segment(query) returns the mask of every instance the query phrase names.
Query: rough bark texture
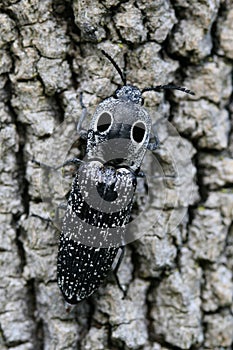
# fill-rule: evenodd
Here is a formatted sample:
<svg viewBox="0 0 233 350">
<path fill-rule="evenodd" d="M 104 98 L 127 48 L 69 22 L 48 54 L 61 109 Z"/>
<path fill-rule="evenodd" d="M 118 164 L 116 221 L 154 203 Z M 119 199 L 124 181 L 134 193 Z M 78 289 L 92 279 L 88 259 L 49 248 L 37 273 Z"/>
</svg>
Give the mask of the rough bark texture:
<svg viewBox="0 0 233 350">
<path fill-rule="evenodd" d="M 232 349 L 233 337 L 232 271 L 233 267 L 233 123 L 232 86 L 233 34 L 233 6 L 231 0 L 157 1 L 139 0 L 133 1 L 93 0 L 2 0 L 0 4 L 0 98 L 1 144 L 0 181 L 1 185 L 0 230 L 0 348 L 4 350 L 55 349 L 132 349 L 155 350 L 178 349 Z M 75 126 L 81 114 L 78 95 L 83 91 L 84 102 L 89 107 L 89 119 L 95 106 L 114 92 L 121 79 L 100 51 L 102 47 L 126 70 L 128 82 L 141 88 L 171 82 L 185 86 L 195 91 L 196 96 L 178 93 L 145 93 L 145 105 L 151 113 L 162 147 L 146 159 L 143 168 L 147 174 L 154 174 L 159 166 L 167 175 L 175 171 L 179 176 L 162 181 L 157 177 L 150 176 L 150 206 L 142 216 L 135 214 L 135 231 L 144 233 L 141 239 L 127 246 L 127 250 L 119 272 L 120 282 L 128 288 L 128 297 L 123 301 L 121 292 L 112 278 L 97 293 L 68 312 L 56 282 L 56 260 L 59 232 L 54 226 L 30 214 L 36 214 L 46 218 L 53 215 L 57 204 L 64 199 L 65 185 L 61 186 L 55 175 L 51 175 L 49 183 L 45 182 L 40 169 L 30 161 L 34 158 L 50 165 L 61 164 L 68 154 L 79 155 L 79 146 L 75 132 Z M 143 184 L 139 184 L 138 206 L 144 207 L 139 194 Z"/>
</svg>

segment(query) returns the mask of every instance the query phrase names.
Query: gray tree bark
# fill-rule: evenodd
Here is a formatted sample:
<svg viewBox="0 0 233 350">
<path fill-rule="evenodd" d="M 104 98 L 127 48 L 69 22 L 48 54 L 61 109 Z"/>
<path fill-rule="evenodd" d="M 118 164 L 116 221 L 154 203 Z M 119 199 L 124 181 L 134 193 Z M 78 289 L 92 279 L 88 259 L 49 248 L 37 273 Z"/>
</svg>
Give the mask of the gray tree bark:
<svg viewBox="0 0 233 350">
<path fill-rule="evenodd" d="M 125 349 L 161 350 L 172 349 L 232 349 L 233 339 L 232 269 L 233 265 L 233 145 L 232 119 L 233 4 L 231 0 L 157 1 L 138 0 L 134 1 L 30 0 L 2 0 L 0 6 L 0 99 L 1 143 L 0 181 L 1 185 L 0 230 L 0 348 L 4 350 L 53 349 Z M 140 182 L 136 196 L 139 212 L 134 212 L 133 229 L 141 238 L 127 246 L 126 253 L 119 271 L 120 282 L 128 289 L 127 299 L 122 300 L 122 294 L 112 277 L 92 297 L 79 304 L 68 313 L 56 281 L 56 260 L 60 230 L 32 214 L 46 218 L 54 216 L 58 203 L 63 201 L 72 180 L 67 174 L 62 183 L 53 171 L 48 179 L 32 159 L 56 166 L 72 155 L 79 156 L 81 147 L 75 129 L 81 114 L 79 96 L 81 91 L 88 110 L 87 126 L 94 109 L 101 100 L 113 94 L 121 80 L 116 71 L 101 53 L 100 49 L 107 51 L 126 72 L 128 82 L 141 88 L 170 83 L 184 86 L 196 92 L 194 97 L 180 92 L 145 93 L 145 105 L 151 116 L 161 144 L 157 152 L 149 152 L 142 167 L 146 174 L 149 191 L 149 205 L 144 199 L 144 184 Z M 160 176 L 175 174 L 174 178 Z"/>
</svg>

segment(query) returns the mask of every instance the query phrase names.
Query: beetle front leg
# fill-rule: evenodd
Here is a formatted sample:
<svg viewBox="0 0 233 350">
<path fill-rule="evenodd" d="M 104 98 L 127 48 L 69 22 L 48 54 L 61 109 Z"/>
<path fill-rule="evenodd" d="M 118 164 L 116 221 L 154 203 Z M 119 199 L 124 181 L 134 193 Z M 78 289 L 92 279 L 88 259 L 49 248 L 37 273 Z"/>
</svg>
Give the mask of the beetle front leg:
<svg viewBox="0 0 233 350">
<path fill-rule="evenodd" d="M 152 136 L 149 141 L 149 143 L 147 147 L 147 149 L 152 151 L 158 149 L 160 145 L 160 142 L 156 131 L 155 128 L 154 129 L 152 125 Z"/>
</svg>

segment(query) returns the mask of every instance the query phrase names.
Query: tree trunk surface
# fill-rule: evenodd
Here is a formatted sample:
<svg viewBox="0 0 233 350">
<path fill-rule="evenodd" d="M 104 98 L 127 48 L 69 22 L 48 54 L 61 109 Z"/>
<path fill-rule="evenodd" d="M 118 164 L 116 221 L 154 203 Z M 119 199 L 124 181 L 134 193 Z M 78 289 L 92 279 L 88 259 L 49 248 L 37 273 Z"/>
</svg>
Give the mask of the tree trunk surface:
<svg viewBox="0 0 233 350">
<path fill-rule="evenodd" d="M 233 349 L 233 277 L 233 134 L 232 73 L 233 51 L 233 5 L 231 0 L 158 1 L 68 0 L 2 0 L 0 4 L 0 135 L 1 217 L 0 242 L 0 348 L 17 350 L 112 349 L 166 350 L 171 349 Z M 79 100 L 81 91 L 88 113 L 83 125 L 86 129 L 96 107 L 102 100 L 112 95 L 122 83 L 119 75 L 109 60 L 100 51 L 105 50 L 126 74 L 127 82 L 141 89 L 162 84 L 175 84 L 195 91 L 195 96 L 176 91 L 147 92 L 143 93 L 144 105 L 153 120 L 153 129 L 160 141 L 159 149 L 148 151 L 141 168 L 146 179 L 139 179 L 132 216 L 131 229 L 138 239 L 127 245 L 125 255 L 118 272 L 120 282 L 127 291 L 127 297 L 122 300 L 122 293 L 112 275 L 91 297 L 68 309 L 57 284 L 56 265 L 60 229 L 48 220 L 54 218 L 59 203 L 64 203 L 72 181 L 71 167 L 63 174 L 38 166 L 33 159 L 53 167 L 59 166 L 67 159 L 81 156 L 83 144 L 75 128 L 83 112 Z"/>
</svg>

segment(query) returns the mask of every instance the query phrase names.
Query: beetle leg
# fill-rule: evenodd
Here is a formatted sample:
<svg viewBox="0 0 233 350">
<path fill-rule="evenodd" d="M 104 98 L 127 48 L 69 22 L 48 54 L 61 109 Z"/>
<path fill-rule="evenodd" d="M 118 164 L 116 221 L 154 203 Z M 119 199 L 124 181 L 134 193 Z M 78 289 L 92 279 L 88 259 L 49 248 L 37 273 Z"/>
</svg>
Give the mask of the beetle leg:
<svg viewBox="0 0 233 350">
<path fill-rule="evenodd" d="M 50 223 L 53 223 L 52 218 L 51 220 L 48 216 L 47 218 L 41 216 L 37 214 L 31 213 L 30 216 L 33 217 L 39 218 L 42 222 L 43 221 L 47 222 L 46 229 L 46 231 Z"/>
<path fill-rule="evenodd" d="M 59 214 L 60 210 L 66 210 L 67 208 L 67 203 L 60 203 L 57 207 L 55 213 L 55 218 L 54 220 L 48 217 L 43 217 L 37 214 L 33 213 L 29 216 L 35 217 L 47 222 L 47 225 L 46 230 L 51 222 L 52 224 L 56 223 L 56 226 L 60 229 L 61 229 L 62 221 L 63 217 L 62 219 Z"/>
<path fill-rule="evenodd" d="M 87 113 L 87 109 L 83 102 L 83 94 L 81 91 L 80 95 L 80 99 L 79 99 L 82 110 L 82 113 L 77 125 L 77 132 L 80 134 L 81 138 L 86 139 L 87 139 L 87 131 L 84 129 L 82 129 L 82 124 L 84 120 L 86 117 Z"/>
<path fill-rule="evenodd" d="M 73 164 L 76 166 L 78 166 L 82 163 L 83 163 L 85 162 L 77 158 L 72 158 L 70 159 L 69 159 L 66 161 L 61 165 L 55 168 L 55 170 L 57 170 L 63 167 Z"/>
<path fill-rule="evenodd" d="M 147 149 L 149 150 L 153 150 L 151 151 L 158 149 L 160 144 L 159 140 L 155 134 L 150 140 L 150 142 L 148 144 Z"/>
<path fill-rule="evenodd" d="M 126 299 L 125 298 L 127 295 L 127 290 L 124 289 L 121 284 L 119 280 L 119 278 L 117 274 L 119 268 L 121 263 L 124 256 L 125 247 L 123 246 L 121 246 L 120 249 L 121 249 L 120 256 L 116 256 L 115 260 L 114 261 L 113 265 L 112 265 L 114 277 L 115 277 L 117 284 L 120 290 L 122 291 L 123 295 L 122 299 Z M 117 259 L 119 260 L 115 261 Z"/>
<path fill-rule="evenodd" d="M 152 136 L 149 141 L 149 143 L 147 147 L 148 150 L 153 150 L 151 151 L 158 149 L 160 145 L 160 143 L 157 133 L 155 129 L 156 128 L 152 126 Z"/>
<path fill-rule="evenodd" d="M 77 166 L 84 162 L 83 161 L 77 158 L 71 158 L 73 159 L 69 159 L 62 164 L 56 167 L 51 166 L 47 164 L 40 162 L 34 159 L 32 159 L 32 162 L 43 168 L 51 171 L 51 170 L 55 171 L 59 169 L 68 165 L 69 165 L 73 164 Z"/>
</svg>

